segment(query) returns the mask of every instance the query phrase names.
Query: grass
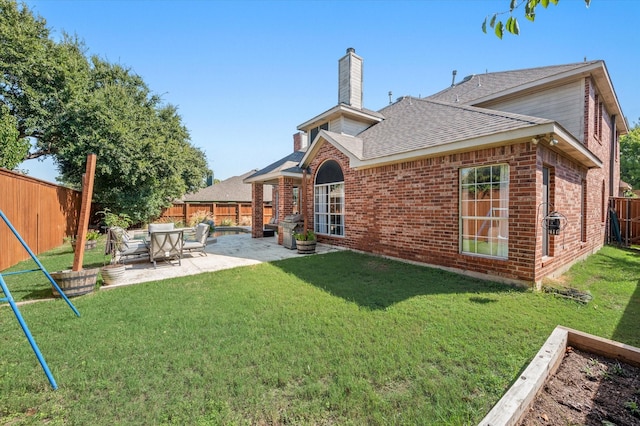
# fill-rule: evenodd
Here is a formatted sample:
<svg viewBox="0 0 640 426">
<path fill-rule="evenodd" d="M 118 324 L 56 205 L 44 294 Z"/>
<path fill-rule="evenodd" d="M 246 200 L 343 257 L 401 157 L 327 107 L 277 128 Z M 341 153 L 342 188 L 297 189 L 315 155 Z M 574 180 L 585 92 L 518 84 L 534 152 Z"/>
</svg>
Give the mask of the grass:
<svg viewBox="0 0 640 426">
<path fill-rule="evenodd" d="M 77 319 L 61 300 L 25 305 L 20 308 L 60 386 L 56 392 L 51 389 L 10 309 L 0 307 L 0 424 L 47 424 L 299 424 L 304 425 L 477 424 L 521 372 L 558 323 L 640 347 L 640 289 L 640 257 L 637 252 L 607 247 L 570 271 L 564 281 L 591 292 L 595 299 L 587 305 L 556 297 L 477 280 L 441 271 L 349 252 L 311 256 L 98 292 L 73 299 L 83 317 Z"/>
</svg>

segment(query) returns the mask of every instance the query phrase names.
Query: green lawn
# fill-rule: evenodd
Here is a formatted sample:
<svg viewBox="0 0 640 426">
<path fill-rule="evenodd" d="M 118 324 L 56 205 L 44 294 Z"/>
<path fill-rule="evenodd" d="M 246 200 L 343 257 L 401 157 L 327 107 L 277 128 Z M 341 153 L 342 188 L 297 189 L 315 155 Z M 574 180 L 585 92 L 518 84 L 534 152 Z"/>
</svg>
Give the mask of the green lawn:
<svg viewBox="0 0 640 426">
<path fill-rule="evenodd" d="M 560 324 L 640 347 L 640 253 L 607 247 L 573 269 L 564 281 L 591 292 L 594 300 L 586 305 L 553 296 L 477 280 L 440 271 L 350 252 L 317 255 L 92 293 L 72 300 L 83 316 L 77 319 L 62 300 L 23 305 L 20 309 L 61 388 L 53 392 L 10 309 L 0 307 L 0 424 L 212 424 L 304 425 L 477 424 L 530 361 L 555 326 Z"/>
</svg>

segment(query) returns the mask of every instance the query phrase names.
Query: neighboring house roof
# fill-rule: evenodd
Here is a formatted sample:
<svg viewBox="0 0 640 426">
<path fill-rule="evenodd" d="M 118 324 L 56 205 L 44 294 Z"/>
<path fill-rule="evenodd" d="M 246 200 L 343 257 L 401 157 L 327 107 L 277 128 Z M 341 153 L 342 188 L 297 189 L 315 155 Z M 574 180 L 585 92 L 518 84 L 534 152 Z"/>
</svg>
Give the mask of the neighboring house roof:
<svg viewBox="0 0 640 426">
<path fill-rule="evenodd" d="M 296 151 L 256 172 L 246 175 L 244 179 L 244 184 L 249 184 L 253 182 L 259 182 L 271 184 L 277 184 L 279 176 L 285 176 L 300 177 L 303 171 L 299 166 L 299 164 L 305 153 L 304 149 L 300 151 Z"/>
<path fill-rule="evenodd" d="M 623 190 L 629 190 L 633 189 L 631 185 L 621 180 L 619 182 L 619 188 Z"/>
<path fill-rule="evenodd" d="M 252 198 L 252 190 L 251 185 L 244 183 L 243 180 L 257 171 L 253 170 L 240 176 L 235 176 L 200 190 L 195 193 L 185 195 L 182 200 L 184 202 L 251 202 Z M 271 202 L 271 191 L 264 191 L 264 202 Z"/>
</svg>

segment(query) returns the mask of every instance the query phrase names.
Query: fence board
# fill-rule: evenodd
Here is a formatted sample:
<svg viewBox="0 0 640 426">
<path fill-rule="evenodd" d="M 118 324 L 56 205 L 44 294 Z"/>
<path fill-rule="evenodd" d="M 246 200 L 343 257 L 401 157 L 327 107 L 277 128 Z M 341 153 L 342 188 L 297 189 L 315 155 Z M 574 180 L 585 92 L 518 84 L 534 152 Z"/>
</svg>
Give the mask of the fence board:
<svg viewBox="0 0 640 426">
<path fill-rule="evenodd" d="M 620 231 L 624 246 L 640 245 L 640 198 L 611 198 L 611 206 L 616 212 L 620 225 Z M 613 241 L 613 236 L 611 236 L 609 240 Z"/>
<path fill-rule="evenodd" d="M 38 254 L 56 247 L 62 244 L 65 237 L 76 234 L 81 200 L 81 192 L 77 191 L 6 170 L 0 168 L 0 207 L 12 224 L 34 253 Z M 0 221 L 0 271 L 30 257 L 3 221 Z"/>
<path fill-rule="evenodd" d="M 175 203 L 173 206 L 163 209 L 159 220 L 181 221 L 187 225 L 190 218 L 195 212 L 206 211 L 213 215 L 216 226 L 220 226 L 224 223 L 231 223 L 243 226 L 250 226 L 252 218 L 252 207 L 250 203 Z M 263 210 L 263 223 L 266 224 L 271 220 L 273 210 L 271 205 L 264 203 Z"/>
</svg>

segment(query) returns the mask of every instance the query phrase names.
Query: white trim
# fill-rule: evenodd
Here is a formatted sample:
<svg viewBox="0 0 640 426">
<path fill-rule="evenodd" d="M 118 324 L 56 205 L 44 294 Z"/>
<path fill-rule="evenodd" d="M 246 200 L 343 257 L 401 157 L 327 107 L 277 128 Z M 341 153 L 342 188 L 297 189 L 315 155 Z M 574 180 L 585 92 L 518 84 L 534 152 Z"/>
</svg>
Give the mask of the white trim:
<svg viewBox="0 0 640 426">
<path fill-rule="evenodd" d="M 308 129 L 316 127 L 320 124 L 329 121 L 334 116 L 338 116 L 343 115 L 363 119 L 368 122 L 375 123 L 381 122 L 383 119 L 380 113 L 380 116 L 374 115 L 365 111 L 354 108 L 345 104 L 340 104 L 297 126 L 297 129 L 303 131 L 307 131 Z"/>
</svg>

